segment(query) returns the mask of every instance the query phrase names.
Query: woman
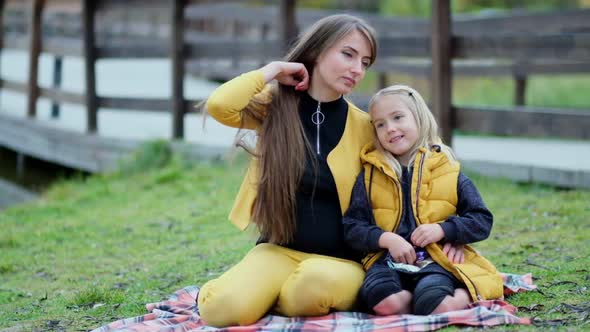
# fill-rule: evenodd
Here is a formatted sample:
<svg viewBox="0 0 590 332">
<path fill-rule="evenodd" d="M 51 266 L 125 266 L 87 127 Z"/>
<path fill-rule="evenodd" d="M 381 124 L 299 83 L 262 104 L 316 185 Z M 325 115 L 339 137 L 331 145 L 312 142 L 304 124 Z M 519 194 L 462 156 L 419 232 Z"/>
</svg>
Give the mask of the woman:
<svg viewBox="0 0 590 332">
<path fill-rule="evenodd" d="M 368 115 L 343 98 L 363 79 L 366 70 L 375 60 L 377 46 L 373 29 L 360 19 L 347 15 L 333 15 L 318 21 L 303 34 L 282 62 L 272 62 L 258 70 L 244 74 L 220 86 L 209 98 L 206 105 L 207 111 L 218 121 L 229 126 L 256 130 L 258 137 L 253 160 L 236 199 L 229 219 L 242 230 L 251 222 L 256 225 L 261 235 L 257 245 L 237 264 L 218 278 L 210 281 L 202 287 L 198 300 L 201 317 L 209 324 L 214 326 L 245 325 L 255 322 L 272 309 L 279 314 L 289 316 L 323 315 L 333 310 L 350 310 L 365 275 L 354 253 L 343 241 L 341 219 L 348 206 L 356 175 L 360 170 L 359 151 L 372 138 L 372 129 Z"/>
</svg>

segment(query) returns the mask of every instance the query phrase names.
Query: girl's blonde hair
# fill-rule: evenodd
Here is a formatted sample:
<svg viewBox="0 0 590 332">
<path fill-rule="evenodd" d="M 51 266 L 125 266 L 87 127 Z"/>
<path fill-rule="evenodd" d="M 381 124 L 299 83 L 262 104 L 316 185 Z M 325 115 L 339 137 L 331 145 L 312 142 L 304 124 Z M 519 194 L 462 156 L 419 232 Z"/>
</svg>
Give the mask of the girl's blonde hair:
<svg viewBox="0 0 590 332">
<path fill-rule="evenodd" d="M 419 148 L 422 147 L 426 149 L 428 155 L 435 146 L 439 146 L 442 152 L 447 156 L 450 161 L 456 161 L 457 159 L 452 149 L 444 144 L 438 133 L 438 125 L 432 113 L 421 95 L 414 89 L 405 85 L 392 85 L 377 92 L 371 99 L 369 103 L 369 113 L 373 118 L 374 104 L 381 98 L 385 96 L 395 96 L 410 110 L 416 122 L 419 136 L 417 141 L 411 149 L 409 166 L 413 165 Z M 400 177 L 402 172 L 402 166 L 392 153 L 388 151 L 382 146 L 375 131 L 374 140 L 374 145 L 384 156 L 391 169 Z"/>
<path fill-rule="evenodd" d="M 258 164 L 260 177 L 257 188 L 257 194 L 252 211 L 252 219 L 263 237 L 272 243 L 285 244 L 292 240 L 296 229 L 295 213 L 296 209 L 296 194 L 305 166 L 306 158 L 315 158 L 311 146 L 307 140 L 299 116 L 298 108 L 301 92 L 295 91 L 293 87 L 280 84 L 275 84 L 270 91 L 270 98 L 266 95 L 252 99 L 250 103 L 242 112 L 243 117 L 249 117 L 262 124 L 257 132 L 256 160 Z M 377 52 L 377 43 L 374 30 L 360 18 L 344 14 L 326 16 L 318 21 L 302 34 L 285 57 L 284 61 L 303 63 L 309 74 L 313 75 L 314 67 L 320 55 L 353 31 L 359 31 L 367 40 L 371 46 L 370 63 L 374 62 Z M 266 109 L 262 114 L 259 109 Z"/>
</svg>

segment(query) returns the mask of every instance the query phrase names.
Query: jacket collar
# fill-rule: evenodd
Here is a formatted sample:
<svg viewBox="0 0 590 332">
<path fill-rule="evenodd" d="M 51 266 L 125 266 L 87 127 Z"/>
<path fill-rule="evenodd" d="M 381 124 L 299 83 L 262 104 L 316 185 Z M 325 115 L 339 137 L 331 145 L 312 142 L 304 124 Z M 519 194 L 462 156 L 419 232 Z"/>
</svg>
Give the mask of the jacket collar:
<svg viewBox="0 0 590 332">
<path fill-rule="evenodd" d="M 390 177 L 397 180 L 397 176 L 391 168 L 386 160 L 384 155 L 375 146 L 374 142 L 367 143 L 362 149 L 360 156 L 363 164 L 369 164 L 374 166 Z M 433 146 L 430 152 L 424 147 L 419 148 L 414 164 L 414 170 L 418 166 L 417 164 L 421 158 L 427 156 L 428 158 L 425 165 L 430 169 L 434 169 L 448 162 L 447 156 L 443 153 L 441 151 L 439 146 Z"/>
</svg>

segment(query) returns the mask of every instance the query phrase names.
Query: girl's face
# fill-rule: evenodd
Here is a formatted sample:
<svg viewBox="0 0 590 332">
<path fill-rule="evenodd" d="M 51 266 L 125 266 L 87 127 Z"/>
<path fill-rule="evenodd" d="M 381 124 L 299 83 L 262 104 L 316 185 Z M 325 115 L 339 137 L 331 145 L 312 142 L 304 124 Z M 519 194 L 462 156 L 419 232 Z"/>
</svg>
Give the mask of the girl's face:
<svg viewBox="0 0 590 332">
<path fill-rule="evenodd" d="M 409 161 L 412 151 L 419 137 L 419 132 L 416 119 L 413 114 L 399 96 L 395 95 L 386 95 L 377 99 L 372 108 L 371 113 L 372 121 L 379 141 L 384 149 L 393 154 L 402 165 L 408 166 Z"/>
<path fill-rule="evenodd" d="M 363 79 L 367 68 L 371 63 L 371 48 L 370 43 L 366 37 L 361 32 L 354 30 L 322 53 L 316 61 L 312 75 L 310 88 L 309 92 L 312 97 L 321 101 L 331 101 L 351 92 L 356 85 Z"/>
</svg>

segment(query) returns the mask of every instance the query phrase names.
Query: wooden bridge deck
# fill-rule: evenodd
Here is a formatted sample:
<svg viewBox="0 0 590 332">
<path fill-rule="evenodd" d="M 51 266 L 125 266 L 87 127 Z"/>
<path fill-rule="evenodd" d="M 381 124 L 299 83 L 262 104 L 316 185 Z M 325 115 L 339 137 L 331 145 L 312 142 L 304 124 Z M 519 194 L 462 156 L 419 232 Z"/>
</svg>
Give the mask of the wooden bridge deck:
<svg viewBox="0 0 590 332">
<path fill-rule="evenodd" d="M 143 142 L 139 140 L 110 138 L 96 135 L 91 135 L 44 124 L 34 121 L 7 115 L 0 113 L 0 145 L 29 156 L 89 172 L 108 172 L 116 169 L 122 159 L 130 154 L 140 146 Z M 223 157 L 228 148 L 200 145 L 195 143 L 176 141 L 171 143 L 172 149 L 193 160 L 204 159 L 218 159 Z"/>
</svg>

